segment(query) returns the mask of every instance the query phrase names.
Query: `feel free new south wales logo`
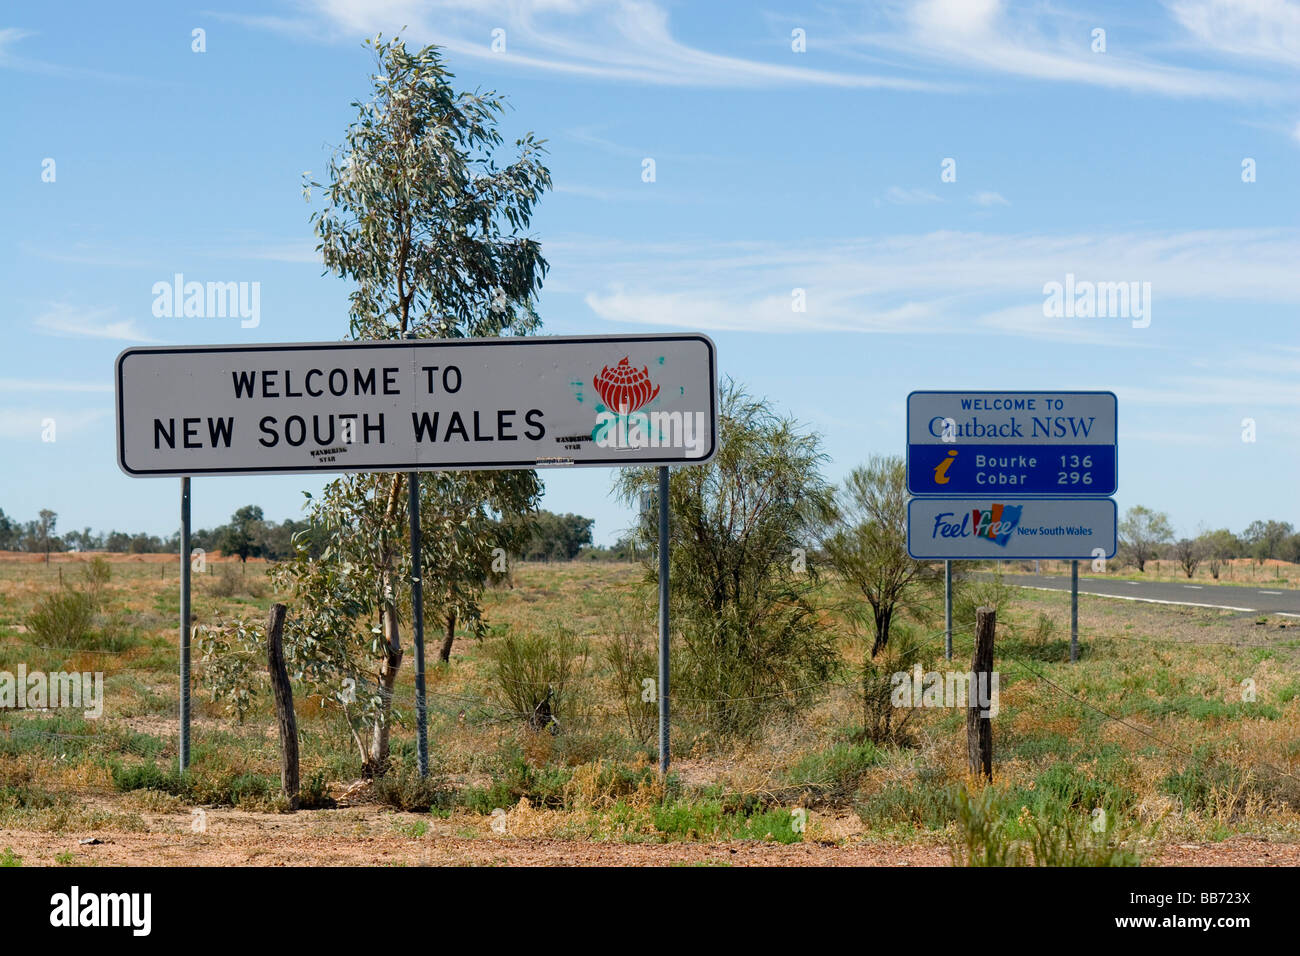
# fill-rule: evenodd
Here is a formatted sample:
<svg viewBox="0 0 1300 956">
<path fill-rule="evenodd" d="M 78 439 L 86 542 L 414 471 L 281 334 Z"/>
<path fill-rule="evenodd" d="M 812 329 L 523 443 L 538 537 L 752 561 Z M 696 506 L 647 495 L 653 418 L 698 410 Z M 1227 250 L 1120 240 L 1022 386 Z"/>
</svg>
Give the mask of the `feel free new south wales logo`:
<svg viewBox="0 0 1300 956">
<path fill-rule="evenodd" d="M 960 538 L 975 537 L 993 542 L 1000 547 L 1005 547 L 1019 525 L 1024 505 L 1011 506 L 993 502 L 987 509 L 975 508 L 968 513 L 963 514 L 960 521 L 956 521 L 956 512 L 944 512 L 935 516 L 932 538 Z"/>
</svg>

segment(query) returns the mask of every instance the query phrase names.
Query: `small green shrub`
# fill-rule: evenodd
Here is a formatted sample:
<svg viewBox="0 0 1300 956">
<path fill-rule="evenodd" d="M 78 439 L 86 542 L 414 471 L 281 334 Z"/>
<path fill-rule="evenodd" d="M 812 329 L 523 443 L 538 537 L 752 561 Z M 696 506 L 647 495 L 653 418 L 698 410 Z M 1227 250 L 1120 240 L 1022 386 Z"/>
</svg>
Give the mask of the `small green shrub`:
<svg viewBox="0 0 1300 956">
<path fill-rule="evenodd" d="M 959 836 L 951 845 L 954 864 L 961 866 L 1028 866 L 1121 867 L 1138 865 L 1138 855 L 1122 846 L 1133 834 L 1117 830 L 1114 814 L 1106 814 L 1102 828 L 1094 829 L 1092 816 L 1060 802 L 1042 804 L 1035 812 L 1019 800 L 1020 794 L 988 787 L 977 797 L 972 797 L 963 786 L 955 795 Z"/>
<path fill-rule="evenodd" d="M 390 772 L 374 779 L 372 786 L 376 799 L 382 804 L 407 812 L 424 812 L 445 811 L 453 804 L 454 793 L 437 777 L 421 777 L 413 771 L 402 769 Z"/>
<path fill-rule="evenodd" d="M 25 783 L 0 787 L 0 810 L 41 809 L 54 806 L 57 801 L 53 795 L 42 789 Z"/>
<path fill-rule="evenodd" d="M 324 809 L 336 806 L 336 801 L 328 795 L 326 775 L 323 771 L 316 771 L 310 776 L 305 784 L 300 785 L 299 796 L 299 805 L 301 809 Z"/>
<path fill-rule="evenodd" d="M 664 838 L 684 840 L 712 841 L 717 840 L 763 840 L 789 844 L 803 841 L 803 833 L 795 829 L 794 817 L 789 809 L 776 808 L 749 813 L 743 812 L 730 812 L 724 801 L 714 799 L 670 801 L 654 809 L 652 818 L 655 831 Z"/>
<path fill-rule="evenodd" d="M 874 829 L 888 829 L 902 825 L 929 830 L 942 830 L 956 817 L 956 790 L 939 771 L 921 770 L 915 780 L 889 784 L 856 805 L 856 811 L 865 824 Z"/>
<path fill-rule="evenodd" d="M 549 729 L 553 733 L 559 733 L 561 717 L 569 715 L 569 706 L 577 696 L 577 684 L 586 673 L 587 649 L 567 628 L 555 627 L 548 633 L 528 635 L 505 634 L 490 646 L 492 692 L 499 703 L 521 719 L 533 730 Z"/>
<path fill-rule="evenodd" d="M 68 588 L 45 595 L 27 620 L 27 629 L 41 645 L 76 648 L 89 647 L 94 641 L 93 628 L 96 610 L 95 600 L 89 594 Z"/>
<path fill-rule="evenodd" d="M 112 581 L 112 571 L 110 563 L 101 556 L 96 556 L 83 567 L 83 577 L 86 581 L 87 591 L 97 598 L 101 596 L 104 588 Z"/>
<path fill-rule="evenodd" d="M 115 763 L 110 768 L 110 774 L 114 787 L 120 791 L 153 790 L 180 796 L 187 796 L 188 788 L 186 778 L 178 771 L 165 770 L 152 763 L 144 763 L 127 765 Z"/>
<path fill-rule="evenodd" d="M 564 767 L 551 767 L 533 768 L 517 753 L 507 764 L 503 773 L 495 777 L 490 788 L 468 787 L 461 791 L 458 802 L 474 812 L 488 814 L 494 809 L 513 806 L 526 797 L 532 805 L 537 807 L 560 808 L 565 805 L 565 787 L 572 778 L 572 771 Z"/>
<path fill-rule="evenodd" d="M 869 769 L 879 764 L 882 758 L 880 750 L 871 742 L 867 741 L 859 744 L 841 743 L 824 750 L 807 754 L 787 774 L 788 784 L 810 795 L 832 803 L 844 802 L 855 794 L 863 777 Z"/>
</svg>

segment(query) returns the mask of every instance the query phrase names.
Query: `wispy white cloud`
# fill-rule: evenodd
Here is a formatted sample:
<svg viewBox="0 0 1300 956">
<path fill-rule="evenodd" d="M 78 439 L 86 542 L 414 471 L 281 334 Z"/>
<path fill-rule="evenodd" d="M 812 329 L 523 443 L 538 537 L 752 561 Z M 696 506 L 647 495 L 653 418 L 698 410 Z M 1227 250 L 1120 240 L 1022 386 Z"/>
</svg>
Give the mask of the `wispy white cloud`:
<svg viewBox="0 0 1300 956">
<path fill-rule="evenodd" d="M 0 28 L 0 64 L 4 62 L 12 53 L 13 48 L 23 39 L 34 35 L 33 32 L 14 27 Z"/>
<path fill-rule="evenodd" d="M 980 191 L 971 196 L 971 201 L 977 205 L 984 207 L 1001 206 L 1005 206 L 1010 205 L 1009 201 L 999 193 L 995 191 Z"/>
<path fill-rule="evenodd" d="M 948 84 L 900 76 L 828 70 L 812 67 L 791 52 L 788 38 L 773 46 L 772 59 L 760 60 L 718 53 L 685 43 L 674 36 L 667 9 L 652 0 L 360 0 L 303 0 L 304 16 L 289 18 L 224 14 L 222 18 L 313 40 L 326 36 L 353 39 L 358 36 L 402 31 L 415 42 L 434 42 L 456 54 L 491 61 L 495 64 L 595 79 L 611 79 L 673 86 L 750 87 L 805 85 L 867 89 L 924 90 L 952 89 Z M 505 51 L 493 51 L 493 29 L 504 30 Z"/>
<path fill-rule="evenodd" d="M 140 330 L 134 320 L 116 318 L 117 312 L 116 308 L 76 308 L 63 303 L 52 305 L 35 319 L 34 326 L 40 332 L 57 337 L 102 339 L 141 342 L 154 342 L 159 341 Z"/>
<path fill-rule="evenodd" d="M 17 55 L 16 50 L 22 41 L 37 35 L 35 32 L 14 27 L 0 28 L 0 69 L 9 69 L 50 76 L 115 82 L 144 83 L 140 78 L 78 66 L 71 66 Z"/>
<path fill-rule="evenodd" d="M 920 0 L 914 4 L 889 3 L 883 7 L 883 30 L 838 36 L 831 45 L 843 49 L 876 49 L 913 61 L 978 73 L 1084 85 L 1166 96 L 1233 99 L 1290 95 L 1284 85 L 1237 72 L 1180 66 L 1128 52 L 1132 44 L 1117 48 L 1109 43 L 1104 53 L 1093 49 L 1092 30 L 1099 25 L 1092 18 L 1051 5 L 999 0 Z"/>
<path fill-rule="evenodd" d="M 1259 74 L 1250 57 L 1286 64 L 1297 60 L 1295 0 L 1168 0 L 1167 8 L 1153 7 L 1139 30 L 1126 32 L 1124 42 L 1095 53 L 1091 33 L 1097 16 L 1031 0 L 881 0 L 866 7 L 842 1 L 826 3 L 799 23 L 807 29 L 810 53 L 795 54 L 773 15 L 755 12 L 755 22 L 771 41 L 771 56 L 758 58 L 730 55 L 683 42 L 674 32 L 666 3 L 656 0 L 299 0 L 296 17 L 209 12 L 214 17 L 311 41 L 354 41 L 358 36 L 402 31 L 415 42 L 434 42 L 456 54 L 510 67 L 596 79 L 683 86 L 724 87 L 814 86 L 948 92 L 969 86 L 969 78 L 940 76 L 939 70 L 1077 84 L 1165 96 L 1228 99 L 1295 96 L 1289 85 Z M 1182 65 L 1158 57 L 1180 47 L 1237 57 L 1224 70 Z M 493 51 L 493 30 L 504 30 L 505 51 Z M 829 55 L 846 65 L 838 70 L 821 66 Z M 851 68 L 868 62 L 868 71 Z"/>
<path fill-rule="evenodd" d="M 1178 327 L 1179 303 L 1200 302 L 1300 304 L 1300 285 L 1295 280 L 1295 262 L 1300 260 L 1300 230 L 1207 230 L 1193 232 L 1049 236 L 948 232 L 837 241 L 630 243 L 601 238 L 548 242 L 545 249 L 554 267 L 547 290 L 580 295 L 596 316 L 613 322 L 775 332 L 846 330 L 882 333 L 1004 334 L 1070 342 L 1145 347 L 1155 342 L 1124 319 L 1068 320 L 1043 316 L 1044 285 L 1074 274 L 1079 281 L 1151 282 L 1153 332 Z"/>
<path fill-rule="evenodd" d="M 1300 4 L 1290 0 L 1173 0 L 1166 5 L 1174 19 L 1203 47 L 1223 54 L 1254 60 L 1262 59 L 1291 66 L 1300 66 Z"/>
<path fill-rule="evenodd" d="M 1151 337 L 1127 334 L 1127 323 L 1123 320 L 1068 321 L 1044 318 L 1041 301 L 995 310 L 979 315 L 970 330 L 1081 345 L 1104 345 L 1110 347 L 1150 348 L 1156 346 Z"/>
</svg>

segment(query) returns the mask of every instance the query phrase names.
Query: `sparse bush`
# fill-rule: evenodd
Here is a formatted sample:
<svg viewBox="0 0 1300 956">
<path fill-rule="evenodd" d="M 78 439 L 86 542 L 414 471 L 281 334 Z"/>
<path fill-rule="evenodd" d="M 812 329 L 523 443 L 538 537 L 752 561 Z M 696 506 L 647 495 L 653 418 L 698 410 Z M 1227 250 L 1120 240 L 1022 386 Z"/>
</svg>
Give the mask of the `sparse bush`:
<svg viewBox="0 0 1300 956">
<path fill-rule="evenodd" d="M 904 744 L 908 742 L 906 727 L 915 712 L 915 707 L 900 708 L 894 705 L 893 693 L 894 689 L 893 674 L 911 671 L 922 658 L 922 650 L 910 628 L 895 624 L 893 628 L 894 640 L 883 647 L 877 655 L 864 657 L 861 679 L 861 690 L 863 713 L 862 738 L 877 744 Z"/>
<path fill-rule="evenodd" d="M 375 778 L 372 785 L 375 798 L 382 804 L 407 812 L 431 812 L 448 809 L 454 801 L 454 792 L 436 776 L 421 777 L 409 768 L 403 768 Z"/>
<path fill-rule="evenodd" d="M 111 566 L 107 560 L 101 556 L 97 556 L 83 566 L 83 576 L 86 582 L 87 591 L 98 606 L 101 602 L 103 591 L 112 579 L 112 571 Z"/>
<path fill-rule="evenodd" d="M 151 790 L 181 796 L 185 795 L 187 791 L 185 776 L 176 771 L 165 770 L 152 763 L 146 763 L 126 765 L 114 763 L 110 768 L 110 774 L 114 787 L 121 791 Z"/>
<path fill-rule="evenodd" d="M 113 763 L 109 768 L 114 787 L 123 792 L 151 790 L 178 796 L 193 804 L 232 806 L 252 810 L 280 810 L 286 807 L 278 775 L 250 773 L 231 770 L 223 772 L 192 770 L 182 773 L 147 762 L 138 764 Z"/>
<path fill-rule="evenodd" d="M 955 795 L 959 837 L 951 845 L 954 863 L 960 866 L 1070 866 L 1117 867 L 1138 865 L 1138 855 L 1122 845 L 1134 835 L 1117 829 L 1115 813 L 1107 813 L 1099 830 L 1094 829 L 1092 816 L 1065 801 L 1039 801 L 1034 809 L 1018 798 L 1023 795 L 989 787 L 977 796 L 971 796 L 963 786 Z"/>
<path fill-rule="evenodd" d="M 229 564 L 220 564 L 218 572 L 211 584 L 209 590 L 212 596 L 220 598 L 230 598 L 237 594 L 240 588 L 239 578 Z"/>
<path fill-rule="evenodd" d="M 27 627 L 40 643 L 49 646 L 79 648 L 88 646 L 94 642 L 93 627 L 96 609 L 94 600 L 89 594 L 69 589 L 65 589 L 47 595 L 41 599 L 36 608 L 28 618 Z"/>
<path fill-rule="evenodd" d="M 803 841 L 803 833 L 795 829 L 791 810 L 776 808 L 750 813 L 729 811 L 721 800 L 681 800 L 668 802 L 653 811 L 653 827 L 662 837 L 689 840 L 711 841 L 718 840 L 760 840 L 789 844 Z"/>
<path fill-rule="evenodd" d="M 534 730 L 549 729 L 554 734 L 560 731 L 560 716 L 566 716 L 577 695 L 577 683 L 586 675 L 587 647 L 565 628 L 555 626 L 550 632 L 525 636 L 506 633 L 490 646 L 492 691 L 497 700 Z"/>
<path fill-rule="evenodd" d="M 85 591 L 69 586 L 46 595 L 41 599 L 27 621 L 28 631 L 39 645 L 69 649 L 119 652 L 136 645 L 137 640 L 133 634 L 101 611 L 103 600 L 101 579 L 89 581 Z"/>
<path fill-rule="evenodd" d="M 1004 581 L 1001 571 L 995 570 L 993 574 L 972 575 L 954 586 L 953 605 L 954 628 L 974 629 L 977 609 L 981 607 L 991 607 L 1000 612 L 1008 611 L 1014 605 L 1017 589 Z M 1005 623 L 1006 613 L 999 613 L 1000 623 Z"/>
<path fill-rule="evenodd" d="M 609 684 L 623 711 L 629 735 L 638 743 L 646 743 L 654 736 L 657 726 L 657 694 L 649 701 L 642 699 L 647 677 L 657 682 L 657 649 L 652 636 L 627 621 L 620 621 L 618 628 L 604 648 L 605 661 L 610 671 Z"/>
<path fill-rule="evenodd" d="M 299 808 L 305 810 L 331 808 L 336 806 L 336 801 L 328 795 L 326 776 L 323 771 L 316 771 L 311 774 L 306 783 L 301 785 L 299 795 Z"/>
<path fill-rule="evenodd" d="M 209 588 L 209 593 L 216 598 L 228 599 L 243 595 L 253 598 L 260 598 L 266 595 L 266 587 L 262 580 L 255 575 L 251 580 L 244 574 L 237 574 L 231 563 L 222 563 Z"/>
<path fill-rule="evenodd" d="M 882 754 L 872 742 L 857 743 L 840 743 L 824 750 L 808 754 L 786 773 L 789 785 L 827 803 L 841 803 L 854 795 L 867 771 L 881 762 Z"/>
<path fill-rule="evenodd" d="M 929 830 L 943 830 L 956 816 L 955 788 L 945 786 L 939 773 L 922 771 L 917 780 L 889 784 L 867 798 L 856 806 L 857 814 L 867 826 L 876 829 L 886 829 L 903 825 Z"/>
<path fill-rule="evenodd" d="M 1038 644 L 1045 644 L 1053 638 L 1056 632 L 1056 625 L 1053 619 L 1044 612 L 1039 611 L 1032 634 L 1032 641 Z"/>
<path fill-rule="evenodd" d="M 495 778 L 489 788 L 469 787 L 461 791 L 458 802 L 476 813 L 489 814 L 493 809 L 513 806 L 526 797 L 533 807 L 560 808 L 565 805 L 565 791 L 574 774 L 566 767 L 550 767 L 534 768 L 518 753 L 507 762 L 503 773 Z"/>
<path fill-rule="evenodd" d="M 55 796 L 38 787 L 26 784 L 0 786 L 0 810 L 33 809 L 39 809 L 54 806 L 56 802 Z"/>
</svg>

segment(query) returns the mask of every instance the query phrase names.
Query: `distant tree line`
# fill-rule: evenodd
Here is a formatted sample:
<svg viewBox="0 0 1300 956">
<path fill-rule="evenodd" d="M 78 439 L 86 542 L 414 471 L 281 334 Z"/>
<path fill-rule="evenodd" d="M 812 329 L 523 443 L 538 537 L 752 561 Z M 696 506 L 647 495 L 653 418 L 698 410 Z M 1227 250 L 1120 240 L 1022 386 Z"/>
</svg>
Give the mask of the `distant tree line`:
<svg viewBox="0 0 1300 956">
<path fill-rule="evenodd" d="M 1189 578 L 1204 564 L 1216 579 L 1224 562 L 1242 558 L 1300 563 L 1300 535 L 1289 521 L 1256 519 L 1238 534 L 1226 528 L 1200 531 L 1195 537 L 1177 537 L 1167 514 L 1139 505 L 1128 509 L 1119 526 L 1121 558 L 1143 571 L 1150 560 L 1177 560 Z M 175 553 L 179 546 L 179 533 L 163 536 L 114 530 L 96 533 L 89 527 L 57 533 L 58 513 L 44 508 L 35 519 L 24 522 L 10 518 L 0 508 L 0 550 L 45 553 L 100 551 L 131 554 Z M 286 560 L 294 554 L 294 535 L 300 535 L 311 556 L 322 552 L 326 537 L 307 520 L 267 521 L 260 506 L 247 505 L 236 510 L 228 523 L 192 532 L 192 547 L 240 558 L 241 562 L 258 557 L 273 561 Z M 540 510 L 523 518 L 527 535 L 513 557 L 527 561 L 611 560 L 632 561 L 643 559 L 645 549 L 634 532 L 607 547 L 592 546 L 593 519 L 570 513 L 560 514 Z"/>
<path fill-rule="evenodd" d="M 210 529 L 198 529 L 191 533 L 192 547 L 239 558 L 242 562 L 258 557 L 273 561 L 286 560 L 294 554 L 294 537 L 298 534 L 314 557 L 323 550 L 324 535 L 307 520 L 267 521 L 260 505 L 246 505 L 235 511 L 228 522 Z M 179 546 L 179 532 L 165 537 L 143 533 L 130 533 L 114 530 L 96 533 L 89 527 L 56 534 L 58 514 L 49 510 L 41 510 L 39 518 L 25 523 L 12 520 L 0 509 L 0 550 L 46 553 L 100 551 L 132 554 L 175 553 Z M 556 514 L 543 510 L 524 515 L 522 532 L 513 539 L 525 541 L 513 556 L 528 561 L 609 560 L 635 560 L 637 556 L 631 538 L 624 538 L 608 549 L 592 547 L 593 519 L 574 514 Z"/>
<path fill-rule="evenodd" d="M 1300 535 L 1289 522 L 1273 520 L 1255 520 L 1237 535 L 1226 528 L 1203 530 L 1193 537 L 1176 537 L 1167 514 L 1139 505 L 1128 509 L 1119 526 L 1121 557 L 1143 571 L 1147 562 L 1155 559 L 1176 560 L 1189 579 L 1203 563 L 1216 580 L 1225 561 L 1249 557 L 1262 565 L 1267 560 L 1277 560 L 1300 563 Z"/>
<path fill-rule="evenodd" d="M 594 520 L 570 513 L 561 515 L 544 510 L 540 510 L 526 518 L 531 532 L 517 556 L 526 561 L 558 561 L 572 560 L 577 557 L 583 548 L 591 545 Z"/>
<path fill-rule="evenodd" d="M 25 522 L 12 519 L 0 508 L 0 551 L 19 551 L 45 553 L 101 551 L 130 554 L 175 553 L 179 546 L 179 531 L 165 537 L 143 533 L 132 533 L 116 530 L 96 533 L 89 527 L 57 533 L 57 513 L 47 509 L 41 511 L 37 519 Z M 279 523 L 264 520 L 262 509 L 255 505 L 248 505 L 236 511 L 229 522 L 211 529 L 200 529 L 191 533 L 192 547 L 236 556 L 245 561 L 250 557 L 264 557 L 270 560 L 283 560 L 293 553 L 293 536 L 302 531 L 312 544 L 311 528 L 308 522 L 289 519 Z"/>
</svg>

